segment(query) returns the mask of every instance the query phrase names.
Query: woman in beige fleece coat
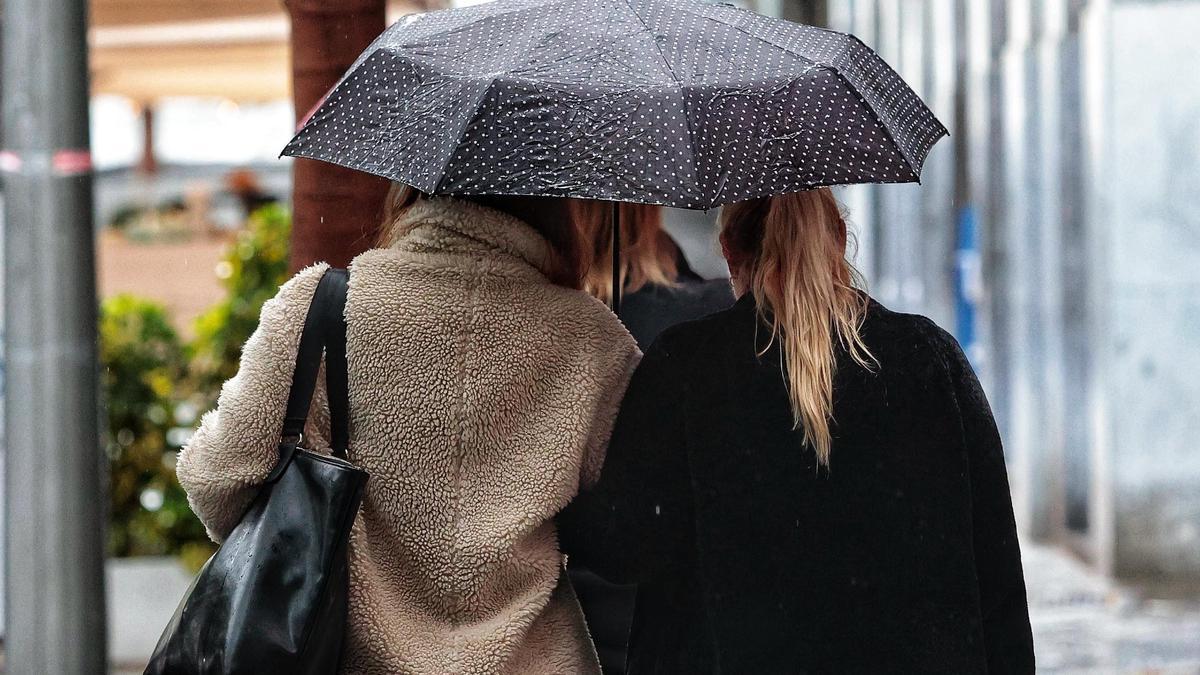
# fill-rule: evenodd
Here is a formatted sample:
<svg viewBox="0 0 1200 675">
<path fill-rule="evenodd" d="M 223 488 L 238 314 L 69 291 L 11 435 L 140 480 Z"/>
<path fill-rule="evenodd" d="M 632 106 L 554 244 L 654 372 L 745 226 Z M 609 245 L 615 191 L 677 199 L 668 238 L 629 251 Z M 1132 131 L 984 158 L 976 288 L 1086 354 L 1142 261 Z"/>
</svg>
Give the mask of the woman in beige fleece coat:
<svg viewBox="0 0 1200 675">
<path fill-rule="evenodd" d="M 350 610 L 343 672 L 364 674 L 537 673 L 593 673 L 599 670 L 577 603 L 563 572 L 553 517 L 584 485 L 596 480 L 618 404 L 639 354 L 632 338 L 604 305 L 577 289 L 584 270 L 563 200 L 497 200 L 495 209 L 447 197 L 405 203 L 388 247 L 365 252 L 353 261 L 346 309 L 351 425 L 350 459 L 372 475 L 351 538 Z M 238 375 L 225 384 L 219 402 L 179 457 L 178 474 L 193 507 L 217 542 L 228 533 L 276 460 L 276 449 L 302 324 L 314 291 L 327 266 L 321 263 L 299 272 L 263 309 L 259 327 L 245 346 Z M 309 444 L 326 448 L 328 412 L 319 390 L 306 434 Z M 534 227 L 509 214 L 527 214 Z"/>
</svg>

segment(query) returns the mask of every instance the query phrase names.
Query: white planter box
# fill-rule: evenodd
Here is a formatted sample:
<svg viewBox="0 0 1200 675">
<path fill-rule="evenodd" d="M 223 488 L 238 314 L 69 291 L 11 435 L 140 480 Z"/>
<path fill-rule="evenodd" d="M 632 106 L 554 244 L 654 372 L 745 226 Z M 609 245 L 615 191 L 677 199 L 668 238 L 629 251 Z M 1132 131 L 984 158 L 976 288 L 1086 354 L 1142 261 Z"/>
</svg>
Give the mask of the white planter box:
<svg viewBox="0 0 1200 675">
<path fill-rule="evenodd" d="M 106 563 L 106 586 L 108 621 L 108 639 L 109 659 L 116 672 L 130 671 L 139 672 L 145 665 L 159 637 L 191 582 L 191 576 L 174 556 L 109 559 Z"/>
</svg>

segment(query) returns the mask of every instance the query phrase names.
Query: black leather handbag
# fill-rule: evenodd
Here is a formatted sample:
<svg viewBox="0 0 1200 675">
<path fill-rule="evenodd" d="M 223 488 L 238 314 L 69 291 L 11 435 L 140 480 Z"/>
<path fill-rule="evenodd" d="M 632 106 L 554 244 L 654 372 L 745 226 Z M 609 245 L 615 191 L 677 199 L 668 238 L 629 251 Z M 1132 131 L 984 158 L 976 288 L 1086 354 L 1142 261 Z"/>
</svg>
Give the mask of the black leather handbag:
<svg viewBox="0 0 1200 675">
<path fill-rule="evenodd" d="M 348 280 L 346 270 L 329 270 L 320 280 L 303 327 L 279 448 L 279 460 L 250 506 L 221 547 L 200 571 L 159 641 L 145 673 L 171 675 L 256 673 L 328 675 L 337 671 L 342 650 L 348 603 L 348 540 L 368 476 L 345 459 L 349 435 L 344 307 Z M 329 396 L 332 457 L 304 450 L 302 435 L 319 370 L 323 346 L 326 354 L 326 379 Z"/>
</svg>

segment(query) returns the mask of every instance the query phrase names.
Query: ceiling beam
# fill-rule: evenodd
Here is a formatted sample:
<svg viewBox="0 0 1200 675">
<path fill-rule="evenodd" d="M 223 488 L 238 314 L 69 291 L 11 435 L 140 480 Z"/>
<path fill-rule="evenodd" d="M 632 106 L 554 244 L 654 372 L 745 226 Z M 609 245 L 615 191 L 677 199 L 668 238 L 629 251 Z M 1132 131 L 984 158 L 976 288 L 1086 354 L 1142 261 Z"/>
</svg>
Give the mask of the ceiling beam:
<svg viewBox="0 0 1200 675">
<path fill-rule="evenodd" d="M 285 41 L 254 44 L 178 45 L 168 49 L 149 47 L 111 48 L 92 52 L 92 94 L 118 94 L 144 104 L 163 97 L 182 96 L 222 97 L 240 101 L 269 101 L 290 98 L 289 47 Z"/>
<path fill-rule="evenodd" d="M 91 23 L 92 27 L 120 26 L 236 18 L 247 16 L 271 14 L 284 15 L 282 0 L 90 0 Z"/>
</svg>

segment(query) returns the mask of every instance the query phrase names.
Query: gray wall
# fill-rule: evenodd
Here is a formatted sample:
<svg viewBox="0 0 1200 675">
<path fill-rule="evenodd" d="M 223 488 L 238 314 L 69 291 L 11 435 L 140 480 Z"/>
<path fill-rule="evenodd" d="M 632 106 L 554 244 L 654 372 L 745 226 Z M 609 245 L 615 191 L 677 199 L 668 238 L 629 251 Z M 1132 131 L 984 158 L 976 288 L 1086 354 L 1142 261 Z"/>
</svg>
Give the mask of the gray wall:
<svg viewBox="0 0 1200 675">
<path fill-rule="evenodd" d="M 1065 543 L 1104 572 L 1171 583 L 1200 580 L 1200 321 L 1200 55 L 1194 32 L 1200 24 L 1200 0 L 1113 2 L 1092 0 L 828 0 L 830 27 L 854 33 L 879 51 L 922 95 L 953 135 L 932 151 L 920 186 L 857 186 L 840 190 L 861 243 L 858 261 L 876 298 L 896 309 L 924 313 L 966 341 L 974 328 L 969 354 L 988 391 L 1005 440 L 1018 522 L 1027 537 Z M 981 275 L 978 289 L 956 278 L 957 220 L 967 211 L 977 218 Z M 976 309 L 974 324 L 964 325 L 963 298 Z"/>
<path fill-rule="evenodd" d="M 1107 329 L 1102 335 L 1109 396 L 1113 501 L 1116 510 L 1114 569 L 1125 576 L 1200 577 L 1200 54 L 1195 35 L 1200 23 L 1200 1 L 1113 4 L 1106 41 L 1109 55 L 1102 135 L 1104 167 L 1096 183 L 1106 247 L 1095 269 L 1105 277 L 1111 299 L 1103 308 Z"/>
</svg>

